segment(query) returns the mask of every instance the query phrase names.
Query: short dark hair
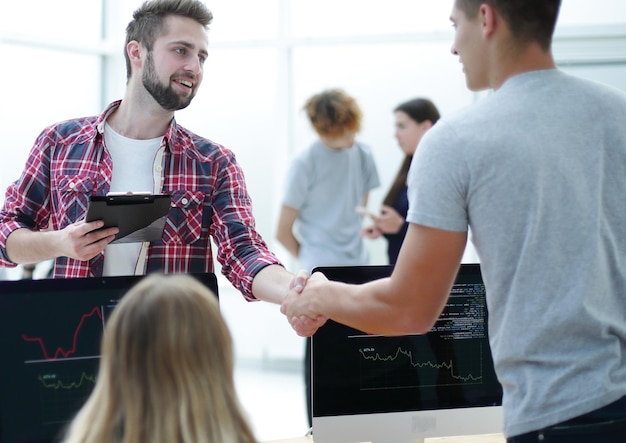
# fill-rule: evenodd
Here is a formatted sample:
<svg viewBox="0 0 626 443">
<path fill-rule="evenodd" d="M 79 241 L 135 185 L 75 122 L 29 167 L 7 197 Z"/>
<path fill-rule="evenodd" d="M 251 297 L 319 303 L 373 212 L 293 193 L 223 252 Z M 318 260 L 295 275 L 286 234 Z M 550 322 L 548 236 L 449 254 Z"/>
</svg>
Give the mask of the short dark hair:
<svg viewBox="0 0 626 443">
<path fill-rule="evenodd" d="M 513 35 L 523 43 L 537 42 L 545 50 L 549 50 L 552 42 L 552 38 L 562 0 L 456 0 L 456 7 L 463 12 L 469 18 L 475 18 L 481 4 L 487 4 L 496 10 L 506 21 Z"/>
<path fill-rule="evenodd" d="M 418 123 L 421 123 L 427 120 L 431 121 L 434 124 L 440 119 L 440 114 L 436 106 L 431 100 L 424 98 L 416 98 L 403 102 L 394 108 L 394 112 L 400 111 L 405 113 L 413 120 Z"/>
<path fill-rule="evenodd" d="M 128 25 L 126 29 L 126 43 L 124 49 L 124 53 L 126 61 L 127 74 L 127 78 L 130 78 L 131 72 L 131 66 L 129 57 L 126 50 L 128 43 L 132 41 L 137 41 L 151 51 L 155 40 L 164 30 L 164 19 L 168 16 L 173 15 L 185 17 L 193 19 L 207 29 L 213 19 L 213 15 L 203 2 L 197 0 L 147 0 L 137 9 L 133 12 L 133 19 Z"/>
</svg>

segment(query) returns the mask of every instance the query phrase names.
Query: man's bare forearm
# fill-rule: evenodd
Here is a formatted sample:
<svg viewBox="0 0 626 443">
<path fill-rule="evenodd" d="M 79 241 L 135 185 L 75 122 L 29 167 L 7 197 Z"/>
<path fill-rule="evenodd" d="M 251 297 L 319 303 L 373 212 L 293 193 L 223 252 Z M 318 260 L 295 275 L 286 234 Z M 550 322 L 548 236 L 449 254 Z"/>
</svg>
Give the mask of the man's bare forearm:
<svg viewBox="0 0 626 443">
<path fill-rule="evenodd" d="M 102 252 L 113 239 L 118 230 L 116 227 L 103 229 L 103 222 L 99 220 L 87 223 L 82 220 L 57 231 L 34 231 L 24 228 L 12 232 L 7 239 L 7 254 L 10 260 L 16 264 L 31 263 L 57 258 L 62 256 L 84 261 L 89 260 Z"/>
<path fill-rule="evenodd" d="M 51 259 L 56 258 L 55 233 L 46 231 L 32 231 L 25 228 L 15 230 L 7 237 L 7 254 L 12 262 L 17 264 L 34 263 Z"/>
<path fill-rule="evenodd" d="M 299 293 L 304 286 L 309 275 L 305 271 L 300 271 L 295 276 L 279 265 L 271 265 L 262 269 L 254 278 L 252 288 L 253 295 L 260 300 L 266 301 L 272 303 L 281 304 L 290 290 L 294 290 Z"/>
</svg>

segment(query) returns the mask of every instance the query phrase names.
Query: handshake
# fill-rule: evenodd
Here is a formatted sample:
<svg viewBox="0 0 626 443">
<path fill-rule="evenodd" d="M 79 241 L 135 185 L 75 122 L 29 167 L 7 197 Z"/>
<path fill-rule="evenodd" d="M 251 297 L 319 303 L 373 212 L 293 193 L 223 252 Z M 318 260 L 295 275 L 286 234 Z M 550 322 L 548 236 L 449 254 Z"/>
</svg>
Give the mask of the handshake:
<svg viewBox="0 0 626 443">
<path fill-rule="evenodd" d="M 435 288 L 434 297 L 418 292 L 420 280 L 412 276 L 406 284 L 392 282 L 393 276 L 380 275 L 370 281 L 359 283 L 347 283 L 342 280 L 335 280 L 331 275 L 329 279 L 323 272 L 315 272 L 310 276 L 306 271 L 299 271 L 290 281 L 287 295 L 282 301 L 280 309 L 298 335 L 305 337 L 312 336 L 329 319 L 369 334 L 390 335 L 405 335 L 411 333 L 423 333 L 429 330 L 437 319 L 447 299 L 450 288 L 446 280 Z M 422 301 L 427 301 L 428 307 L 417 306 Z"/>
<path fill-rule="evenodd" d="M 311 276 L 305 271 L 299 271 L 290 283 L 288 294 L 282 302 L 280 310 L 286 317 L 292 327 L 299 336 L 306 337 L 311 336 L 327 321 L 328 316 L 323 314 L 324 302 L 324 296 L 332 284 L 328 280 L 321 272 L 316 272 Z"/>
</svg>

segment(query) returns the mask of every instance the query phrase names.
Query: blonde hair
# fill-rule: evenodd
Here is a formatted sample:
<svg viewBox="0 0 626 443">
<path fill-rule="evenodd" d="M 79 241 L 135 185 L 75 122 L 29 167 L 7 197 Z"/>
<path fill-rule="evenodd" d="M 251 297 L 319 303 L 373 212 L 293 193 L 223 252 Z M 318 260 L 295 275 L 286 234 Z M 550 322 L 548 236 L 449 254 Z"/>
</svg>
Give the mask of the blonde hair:
<svg viewBox="0 0 626 443">
<path fill-rule="evenodd" d="M 362 117 L 362 113 L 355 99 L 340 89 L 331 89 L 324 91 L 309 98 L 304 105 L 304 109 L 313 127 L 320 136 L 333 138 L 341 136 L 348 131 L 357 133 L 360 129 Z"/>
<path fill-rule="evenodd" d="M 116 308 L 106 326 L 101 347 L 101 359 L 97 382 L 93 392 L 70 426 L 65 443 L 254 443 L 255 439 L 237 397 L 234 384 L 234 360 L 232 338 L 219 310 L 217 299 L 211 291 L 191 276 L 151 274 L 143 279 L 125 295 Z"/>
</svg>

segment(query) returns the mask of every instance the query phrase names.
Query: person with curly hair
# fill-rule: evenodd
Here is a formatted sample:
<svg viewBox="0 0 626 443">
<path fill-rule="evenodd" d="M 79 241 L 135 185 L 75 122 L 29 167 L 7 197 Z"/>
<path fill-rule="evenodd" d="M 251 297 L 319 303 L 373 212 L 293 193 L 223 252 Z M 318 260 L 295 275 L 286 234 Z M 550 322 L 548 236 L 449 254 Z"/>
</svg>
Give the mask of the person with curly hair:
<svg viewBox="0 0 626 443">
<path fill-rule="evenodd" d="M 379 176 L 370 147 L 355 139 L 361 127 L 362 113 L 357 101 L 341 89 L 328 89 L 312 96 L 305 102 L 304 109 L 308 118 L 319 138 L 295 158 L 288 172 L 276 236 L 279 242 L 295 257 L 299 260 L 300 268 L 309 272 L 317 266 L 348 265 L 364 265 L 369 263 L 369 254 L 361 234 L 362 216 L 357 211 L 357 207 L 366 206 L 370 190 L 379 185 Z M 312 420 L 310 406 L 310 341 L 307 339 L 305 350 L 305 379 L 309 424 Z"/>
</svg>

